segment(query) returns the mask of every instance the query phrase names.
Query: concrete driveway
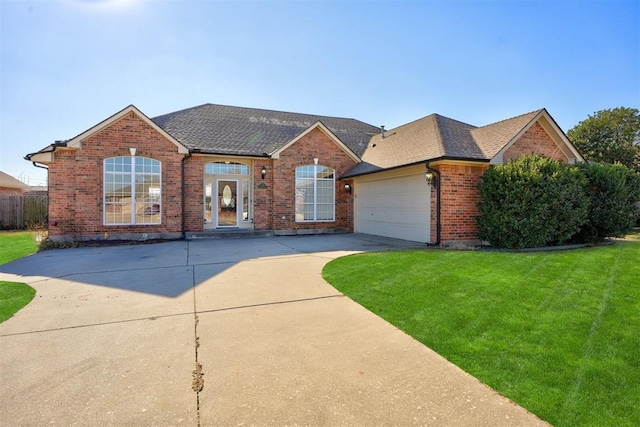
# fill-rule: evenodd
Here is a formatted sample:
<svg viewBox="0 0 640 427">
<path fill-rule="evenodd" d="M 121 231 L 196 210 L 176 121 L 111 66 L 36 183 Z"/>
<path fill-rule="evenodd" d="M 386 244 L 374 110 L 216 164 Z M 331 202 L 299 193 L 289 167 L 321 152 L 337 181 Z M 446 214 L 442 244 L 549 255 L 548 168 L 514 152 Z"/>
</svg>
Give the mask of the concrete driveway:
<svg viewBox="0 0 640 427">
<path fill-rule="evenodd" d="M 181 241 L 149 245 L 48 250 L 0 267 L 0 280 L 26 282 L 38 291 L 34 300 L 0 327 L 0 425 L 138 425 L 234 426 L 239 425 L 346 425 L 523 426 L 546 425 L 542 421 L 498 394 L 397 329 L 336 291 L 321 278 L 322 267 L 333 258 L 356 252 L 397 249 L 415 246 L 406 242 L 357 234 L 312 236 Z"/>
</svg>

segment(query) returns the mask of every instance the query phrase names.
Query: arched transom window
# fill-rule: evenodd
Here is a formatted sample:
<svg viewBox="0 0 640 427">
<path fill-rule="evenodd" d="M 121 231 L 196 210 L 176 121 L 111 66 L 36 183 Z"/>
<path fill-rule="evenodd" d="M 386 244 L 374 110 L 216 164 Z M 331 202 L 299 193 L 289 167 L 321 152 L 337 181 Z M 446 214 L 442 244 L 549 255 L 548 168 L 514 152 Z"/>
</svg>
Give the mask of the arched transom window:
<svg viewBox="0 0 640 427">
<path fill-rule="evenodd" d="M 130 156 L 124 156 L 104 159 L 104 193 L 103 197 L 104 205 L 104 225 L 134 225 L 161 224 L 162 199 L 161 180 L 161 162 L 150 158 Z"/>
<path fill-rule="evenodd" d="M 334 169 L 324 166 L 318 165 L 304 165 L 296 168 L 295 195 L 295 217 L 297 222 L 314 221 L 335 221 L 335 173 Z"/>
</svg>

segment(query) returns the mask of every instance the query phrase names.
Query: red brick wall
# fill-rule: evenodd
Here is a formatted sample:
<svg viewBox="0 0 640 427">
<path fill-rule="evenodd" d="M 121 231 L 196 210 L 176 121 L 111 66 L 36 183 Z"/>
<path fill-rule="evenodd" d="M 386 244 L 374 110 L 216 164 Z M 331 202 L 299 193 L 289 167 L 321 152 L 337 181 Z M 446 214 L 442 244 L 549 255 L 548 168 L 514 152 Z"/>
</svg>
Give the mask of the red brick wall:
<svg viewBox="0 0 640 427">
<path fill-rule="evenodd" d="M 185 160 L 185 231 L 190 232 L 202 231 L 204 227 L 204 167 L 206 162 L 209 161 L 206 157 L 196 156 L 192 156 Z M 175 195 L 181 197 L 182 192 Z"/>
<path fill-rule="evenodd" d="M 256 185 L 264 182 L 271 190 L 255 188 L 256 202 L 254 220 L 259 219 L 256 223 L 256 228 L 271 225 L 271 229 L 283 231 L 314 230 L 325 230 L 340 229 L 353 232 L 353 196 L 345 191 L 343 182 L 338 181 L 337 177 L 344 173 L 356 163 L 322 131 L 318 129 L 314 129 L 309 133 L 281 153 L 279 159 L 274 159 L 270 166 L 265 181 L 261 181 L 259 170 L 261 165 L 256 163 Z M 335 194 L 336 198 L 335 215 L 335 221 L 329 222 L 295 222 L 295 167 L 314 164 L 314 158 L 319 158 L 318 165 L 330 167 L 335 169 Z M 271 204 L 270 218 L 260 218 L 258 214 L 262 210 L 261 206 Z"/>
<path fill-rule="evenodd" d="M 456 241 L 476 241 L 478 231 L 476 220 L 478 213 L 477 205 L 479 198 L 477 187 L 484 172 L 490 165 L 481 165 L 475 166 L 448 164 L 442 164 L 435 167 L 440 173 L 439 187 L 440 185 L 441 243 Z M 435 189 L 432 190 L 431 241 L 436 242 L 436 200 Z"/>
<path fill-rule="evenodd" d="M 273 230 L 273 215 L 271 214 L 273 206 L 274 182 L 274 160 L 270 159 L 262 159 L 254 162 L 253 172 L 254 180 L 254 188 L 253 211 L 254 229 L 259 230 Z M 263 180 L 261 172 L 263 166 L 266 167 L 266 174 Z"/>
<path fill-rule="evenodd" d="M 567 158 L 549 135 L 537 121 L 510 147 L 504 152 L 503 161 L 506 163 L 510 161 L 515 160 L 525 154 L 539 154 L 554 159 L 562 161 L 566 163 L 568 160 Z"/>
<path fill-rule="evenodd" d="M 54 154 L 54 160 L 49 166 L 48 175 L 49 197 L 49 237 L 54 237 L 67 236 L 72 239 L 76 235 L 75 218 L 76 202 L 75 200 L 76 174 L 75 150 L 58 149 Z"/>
<path fill-rule="evenodd" d="M 49 232 L 51 236 L 62 236 L 75 240 L 102 238 L 109 236 L 140 234 L 164 235 L 182 232 L 181 170 L 183 154 L 179 154 L 176 146 L 157 132 L 134 113 L 129 114 L 97 133 L 82 141 L 81 148 L 74 150 L 57 150 L 54 161 L 49 168 L 49 195 L 50 199 L 49 220 Z M 103 159 L 113 157 L 130 155 L 129 148 L 137 148 L 136 157 L 148 157 L 161 162 L 162 178 L 162 221 L 161 225 L 103 226 Z"/>
</svg>

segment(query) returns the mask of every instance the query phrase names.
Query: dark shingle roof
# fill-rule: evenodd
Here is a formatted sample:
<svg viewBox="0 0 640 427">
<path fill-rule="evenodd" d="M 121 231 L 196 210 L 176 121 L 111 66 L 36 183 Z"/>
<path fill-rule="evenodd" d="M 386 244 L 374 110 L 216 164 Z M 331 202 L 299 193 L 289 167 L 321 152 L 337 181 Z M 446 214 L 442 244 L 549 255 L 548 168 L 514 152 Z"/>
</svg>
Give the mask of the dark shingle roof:
<svg viewBox="0 0 640 427">
<path fill-rule="evenodd" d="M 338 138 L 358 156 L 362 156 L 372 133 L 379 133 L 379 128 L 354 119 L 331 117 L 210 104 L 199 106 L 152 118 L 154 122 L 191 150 L 197 150 L 207 153 L 254 156 L 263 156 L 274 152 L 319 121 L 335 134 Z"/>
<path fill-rule="evenodd" d="M 489 161 L 494 157 L 543 110 L 529 113 L 482 127 L 477 127 L 436 114 L 431 115 L 386 132 L 384 138 L 380 134 L 373 136 L 362 158 L 362 163 L 355 166 L 342 176 L 346 177 L 360 175 L 441 158 Z"/>
</svg>

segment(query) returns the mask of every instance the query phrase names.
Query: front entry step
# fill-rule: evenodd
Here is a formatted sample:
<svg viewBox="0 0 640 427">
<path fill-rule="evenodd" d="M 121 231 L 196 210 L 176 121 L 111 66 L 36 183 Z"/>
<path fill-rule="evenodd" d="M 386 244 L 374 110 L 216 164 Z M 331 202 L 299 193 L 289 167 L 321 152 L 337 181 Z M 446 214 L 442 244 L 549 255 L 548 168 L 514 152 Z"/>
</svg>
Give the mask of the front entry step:
<svg viewBox="0 0 640 427">
<path fill-rule="evenodd" d="M 253 237 L 269 237 L 274 235 L 273 231 L 269 230 L 254 230 L 232 229 L 220 229 L 216 230 L 211 230 L 196 232 L 187 232 L 185 236 L 186 240 L 201 239 L 211 239 L 230 238 Z"/>
</svg>

